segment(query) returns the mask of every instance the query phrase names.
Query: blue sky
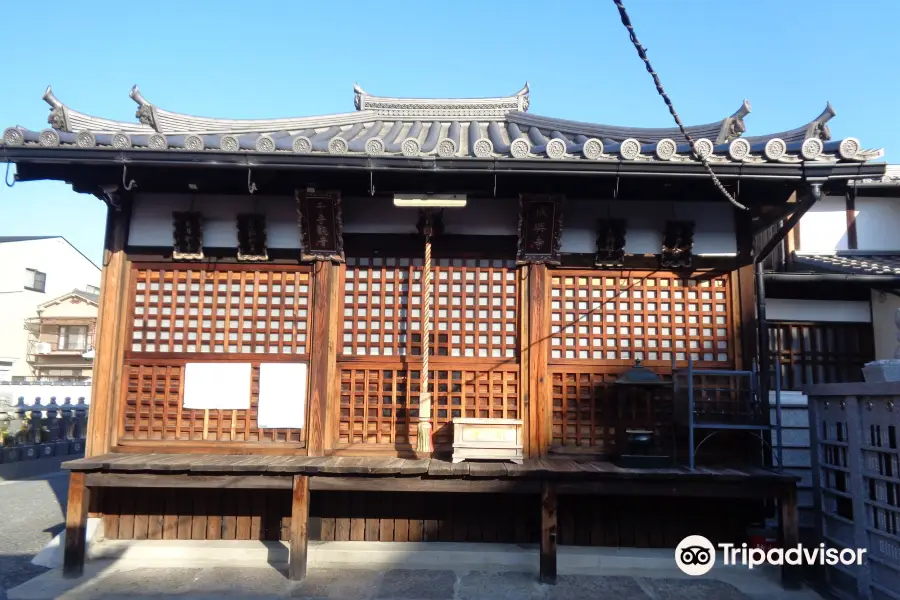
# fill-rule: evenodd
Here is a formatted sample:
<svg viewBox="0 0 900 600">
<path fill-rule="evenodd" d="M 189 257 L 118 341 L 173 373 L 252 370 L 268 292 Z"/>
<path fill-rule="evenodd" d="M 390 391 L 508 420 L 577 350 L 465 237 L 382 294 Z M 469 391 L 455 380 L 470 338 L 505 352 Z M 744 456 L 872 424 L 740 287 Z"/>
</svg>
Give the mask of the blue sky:
<svg viewBox="0 0 900 600">
<path fill-rule="evenodd" d="M 151 3 L 85 0 L 75 3 L 5 0 L 0 7 L 0 20 L 6 23 L 4 72 L 0 85 L 0 128 L 16 124 L 36 129 L 45 128 L 48 108 L 40 99 L 48 83 L 63 102 L 85 113 L 131 121 L 136 107 L 126 94 L 136 82 L 148 100 L 167 109 L 205 116 L 248 118 L 314 115 L 353 110 L 353 82 L 376 96 L 466 97 L 510 95 L 530 81 L 532 113 L 608 124 L 659 127 L 672 126 L 671 118 L 629 41 L 612 0 L 539 2 L 534 1 L 372 2 L 337 0 L 318 2 L 259 0 L 255 2 L 158 0 Z M 746 97 L 754 110 L 747 118 L 748 135 L 780 131 L 808 123 L 831 101 L 838 115 L 830 122 L 833 137 L 857 136 L 865 147 L 885 148 L 887 161 L 900 163 L 900 40 L 900 1 L 775 0 L 733 1 L 695 0 L 625 0 L 637 32 L 685 123 L 712 122 L 732 113 Z M 100 262 L 105 208 L 96 198 L 76 194 L 64 183 L 42 182 L 0 187 L 0 235 L 62 234 L 94 260 Z"/>
</svg>

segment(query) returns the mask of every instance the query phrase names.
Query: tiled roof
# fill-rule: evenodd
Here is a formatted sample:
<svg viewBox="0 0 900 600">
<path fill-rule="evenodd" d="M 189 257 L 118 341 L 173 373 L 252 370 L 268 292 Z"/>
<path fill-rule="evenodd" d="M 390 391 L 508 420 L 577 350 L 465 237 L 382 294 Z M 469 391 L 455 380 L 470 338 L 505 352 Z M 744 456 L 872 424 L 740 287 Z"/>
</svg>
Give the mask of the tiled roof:
<svg viewBox="0 0 900 600">
<path fill-rule="evenodd" d="M 795 264 L 811 267 L 815 270 L 863 275 L 900 275 L 900 253 L 895 254 L 875 255 L 794 255 Z"/>
<path fill-rule="evenodd" d="M 197 117 L 163 109 L 147 101 L 135 85 L 129 96 L 138 104 L 137 122 L 123 122 L 90 116 L 63 105 L 48 87 L 43 99 L 51 106 L 50 129 L 36 130 L 13 126 L 4 131 L 2 142 L 5 146 L 67 147 L 114 150 L 143 149 L 162 151 L 280 153 L 447 158 L 526 159 L 531 158 L 606 161 L 694 162 L 696 158 L 677 128 L 633 128 L 572 121 L 529 114 L 530 90 L 527 84 L 517 94 L 504 97 L 464 99 L 393 98 L 370 95 L 357 85 L 354 89 L 355 112 L 309 117 L 245 120 Z M 773 134 L 742 137 L 750 105 L 745 100 L 734 114 L 717 121 L 687 128 L 696 141 L 698 152 L 712 163 L 737 163 L 862 162 L 880 157 L 882 150 L 864 150 L 857 139 L 832 140 L 827 123 L 835 114 L 830 104 L 817 118 L 797 128 Z"/>
<path fill-rule="evenodd" d="M 48 239 L 56 238 L 61 236 L 0 236 L 0 243 L 30 241 Z"/>
</svg>

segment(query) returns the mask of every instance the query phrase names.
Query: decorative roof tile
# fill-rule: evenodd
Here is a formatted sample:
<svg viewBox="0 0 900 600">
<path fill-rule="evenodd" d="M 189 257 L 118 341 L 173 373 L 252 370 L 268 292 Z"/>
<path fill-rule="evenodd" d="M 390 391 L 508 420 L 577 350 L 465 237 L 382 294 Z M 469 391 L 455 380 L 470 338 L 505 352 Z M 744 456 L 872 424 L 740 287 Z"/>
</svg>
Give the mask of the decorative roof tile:
<svg viewBox="0 0 900 600">
<path fill-rule="evenodd" d="M 900 275 L 900 253 L 895 254 L 874 254 L 870 255 L 862 254 L 845 255 L 835 254 L 795 254 L 794 263 L 810 267 L 814 270 L 862 275 Z"/>
<path fill-rule="evenodd" d="M 306 153 L 332 155 L 380 155 L 410 158 L 533 159 L 605 161 L 695 162 L 697 158 L 677 128 L 633 128 L 580 122 L 528 114 L 530 89 L 528 85 L 507 97 L 460 99 L 390 98 L 371 95 L 354 85 L 354 112 L 309 117 L 240 120 L 198 117 L 166 110 L 147 101 L 135 85 L 129 95 L 138 104 L 137 123 L 128 123 L 89 116 L 64 106 L 48 88 L 43 97 L 51 106 L 50 129 L 36 131 L 20 127 L 6 128 L 1 143 L 7 146 L 78 147 L 88 149 L 139 149 L 200 152 Z M 697 151 L 711 163 L 736 163 L 863 162 L 882 156 L 883 150 L 864 150 L 855 137 L 832 141 L 826 122 L 836 114 L 831 106 L 807 125 L 777 134 L 741 137 L 746 130 L 744 119 L 752 110 L 745 100 L 735 113 L 719 121 L 687 128 L 695 140 Z"/>
</svg>

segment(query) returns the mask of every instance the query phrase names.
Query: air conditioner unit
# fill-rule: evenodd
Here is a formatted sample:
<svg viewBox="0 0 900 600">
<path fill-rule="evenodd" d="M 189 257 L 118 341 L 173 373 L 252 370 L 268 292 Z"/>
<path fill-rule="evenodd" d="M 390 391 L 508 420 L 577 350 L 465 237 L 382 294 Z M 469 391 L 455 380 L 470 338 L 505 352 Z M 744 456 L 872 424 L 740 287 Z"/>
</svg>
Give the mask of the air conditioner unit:
<svg viewBox="0 0 900 600">
<path fill-rule="evenodd" d="M 39 342 L 35 344 L 35 354 L 48 354 L 52 352 L 52 344 L 45 342 Z"/>
</svg>

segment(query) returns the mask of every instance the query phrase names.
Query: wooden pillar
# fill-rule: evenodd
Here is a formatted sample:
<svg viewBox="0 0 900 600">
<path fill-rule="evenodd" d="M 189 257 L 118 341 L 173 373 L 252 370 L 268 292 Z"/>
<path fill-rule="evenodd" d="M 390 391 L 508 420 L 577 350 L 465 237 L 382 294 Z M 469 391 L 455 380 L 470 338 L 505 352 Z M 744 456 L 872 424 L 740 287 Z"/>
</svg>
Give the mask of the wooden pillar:
<svg viewBox="0 0 900 600">
<path fill-rule="evenodd" d="M 782 494 L 779 500 L 780 508 L 780 527 L 781 547 L 785 550 L 796 547 L 799 543 L 799 528 L 796 484 L 792 482 L 784 485 Z M 802 565 L 789 565 L 785 563 L 782 567 L 782 586 L 787 589 L 800 589 L 802 580 Z"/>
<path fill-rule="evenodd" d="M 532 457 L 548 454 L 550 442 L 552 411 L 548 367 L 549 323 L 547 283 L 548 273 L 547 265 L 533 264 L 528 267 L 529 271 L 528 278 L 529 291 L 528 308 L 528 335 L 529 359 L 528 370 L 529 418 L 530 424 L 528 433 L 530 453 Z"/>
<path fill-rule="evenodd" d="M 92 379 L 93 383 L 86 446 L 86 457 L 108 454 L 112 445 L 116 426 L 115 418 L 124 345 L 124 333 L 126 329 L 125 312 L 128 302 L 126 295 L 129 277 L 128 261 L 125 252 L 130 211 L 127 203 L 119 208 L 108 207 L 96 337 Z"/>
<path fill-rule="evenodd" d="M 89 490 L 85 484 L 85 472 L 71 472 L 70 477 L 66 515 L 66 527 L 64 547 L 63 570 L 64 577 L 80 577 L 83 573 L 86 549 L 86 529 L 89 501 Z"/>
<path fill-rule="evenodd" d="M 540 551 L 540 582 L 552 584 L 556 583 L 557 573 L 557 496 L 555 486 L 552 482 L 543 481 L 541 497 L 541 528 Z"/>
<path fill-rule="evenodd" d="M 323 456 L 332 446 L 333 432 L 330 428 L 333 424 L 333 418 L 329 420 L 329 400 L 335 403 L 335 376 L 337 349 L 338 319 L 338 300 L 340 267 L 329 262 L 317 262 L 314 266 L 312 281 L 313 288 L 311 314 L 312 324 L 311 328 L 309 384 L 308 437 L 307 445 L 309 456 Z"/>
<path fill-rule="evenodd" d="M 533 428 L 534 418 L 531 413 L 532 405 L 529 386 L 530 376 L 530 336 L 529 332 L 530 310 L 529 266 L 523 265 L 518 267 L 516 275 L 519 283 L 517 324 L 518 328 L 519 360 L 519 399 L 520 417 L 523 421 L 523 451 L 526 458 L 537 456 L 537 450 L 533 445 L 531 432 Z"/>
<path fill-rule="evenodd" d="M 310 499 L 309 480 L 306 475 L 295 475 L 293 480 L 292 506 L 290 532 L 289 572 L 289 580 L 301 580 L 306 576 L 307 566 L 308 536 L 309 506 Z"/>
</svg>

